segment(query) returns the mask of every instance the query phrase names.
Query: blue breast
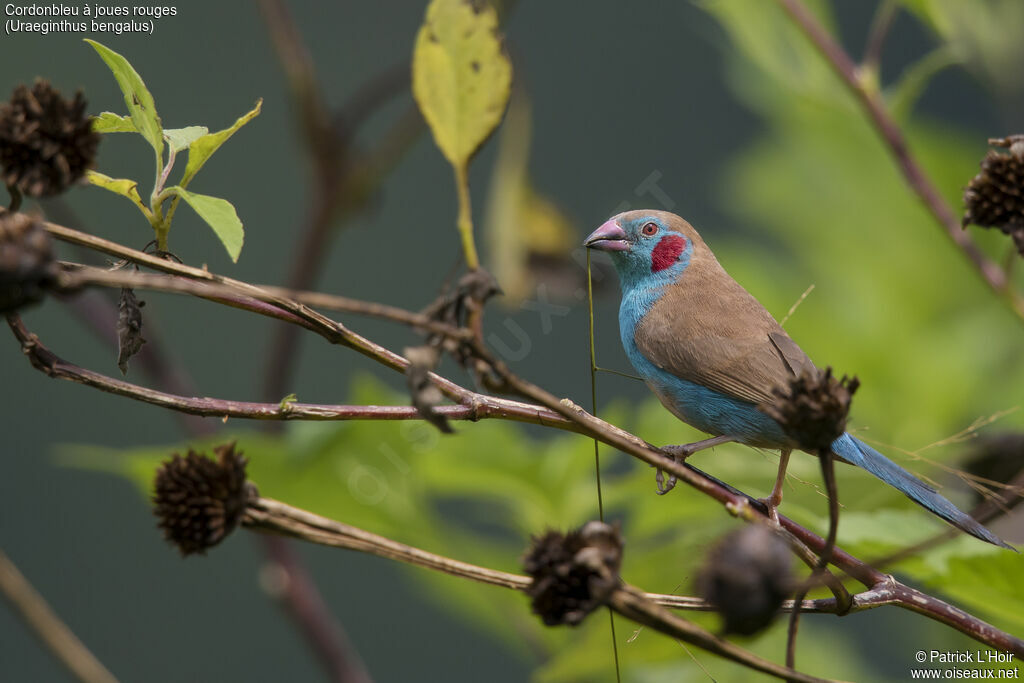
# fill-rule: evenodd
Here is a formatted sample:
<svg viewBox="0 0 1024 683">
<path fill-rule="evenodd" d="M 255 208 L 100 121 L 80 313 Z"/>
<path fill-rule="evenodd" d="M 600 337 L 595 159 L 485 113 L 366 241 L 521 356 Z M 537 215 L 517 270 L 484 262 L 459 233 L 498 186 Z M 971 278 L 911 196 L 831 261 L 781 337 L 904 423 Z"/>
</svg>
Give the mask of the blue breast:
<svg viewBox="0 0 1024 683">
<path fill-rule="evenodd" d="M 758 410 L 754 404 L 733 398 L 702 385 L 682 379 L 656 366 L 639 351 L 635 341 L 635 332 L 638 324 L 664 292 L 664 285 L 653 287 L 634 286 L 624 291 L 619 313 L 620 334 L 623 346 L 633 366 L 667 408 L 683 421 L 704 432 L 714 435 L 727 435 L 735 437 L 739 442 L 754 446 L 777 448 L 787 445 L 789 441 L 778 424 Z"/>
</svg>

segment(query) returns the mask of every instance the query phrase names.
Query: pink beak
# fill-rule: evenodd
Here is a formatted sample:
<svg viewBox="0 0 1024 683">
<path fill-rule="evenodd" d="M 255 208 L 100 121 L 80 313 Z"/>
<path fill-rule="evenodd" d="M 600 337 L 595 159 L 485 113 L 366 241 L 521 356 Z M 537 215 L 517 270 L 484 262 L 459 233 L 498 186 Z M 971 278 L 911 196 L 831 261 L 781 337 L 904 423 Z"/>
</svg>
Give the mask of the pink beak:
<svg viewBox="0 0 1024 683">
<path fill-rule="evenodd" d="M 625 232 L 614 220 L 609 220 L 603 224 L 588 236 L 584 243 L 585 247 L 607 251 L 626 251 L 630 249 L 630 245 Z"/>
</svg>

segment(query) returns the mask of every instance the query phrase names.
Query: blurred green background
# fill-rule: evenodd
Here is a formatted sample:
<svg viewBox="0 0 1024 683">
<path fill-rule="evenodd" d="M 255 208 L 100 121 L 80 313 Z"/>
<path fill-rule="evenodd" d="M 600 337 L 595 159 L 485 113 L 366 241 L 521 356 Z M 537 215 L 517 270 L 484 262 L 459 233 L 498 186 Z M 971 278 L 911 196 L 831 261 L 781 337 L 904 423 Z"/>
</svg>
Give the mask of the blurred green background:
<svg viewBox="0 0 1024 683">
<path fill-rule="evenodd" d="M 589 393 L 585 305 L 575 296 L 584 270 L 556 255 L 622 206 L 672 209 L 693 222 L 730 272 L 781 319 L 810 284 L 816 287 L 785 325 L 812 358 L 863 380 L 853 407 L 856 433 L 968 506 L 967 488 L 932 463 L 961 463 L 969 443 L 927 447 L 1005 410 L 982 434 L 1024 427 L 1023 325 L 985 287 L 916 201 L 851 97 L 776 9 L 766 1 L 544 3 L 520 0 L 506 19 L 507 44 L 515 67 L 517 129 L 499 132 L 472 164 L 474 211 L 485 260 L 517 286 L 488 315 L 488 337 L 522 375 L 586 405 Z M 0 545 L 83 640 L 121 680 L 320 680 L 323 675 L 283 612 L 260 588 L 261 544 L 239 532 L 205 558 L 182 559 L 161 540 L 141 492 L 156 460 L 187 445 L 176 415 L 47 377 L 29 367 L 11 337 L 0 363 L 4 432 L 0 486 Z M 239 441 L 262 493 L 452 557 L 513 571 L 530 535 L 595 518 L 592 444 L 578 437 L 500 423 L 456 424 L 457 435 L 443 438 L 421 424 L 298 424 L 271 438 L 248 423 L 209 421 Z M 0 93 L 42 76 L 66 92 L 84 88 L 93 113 L 125 108 L 114 79 L 81 37 L 96 39 L 129 58 L 154 94 L 164 125 L 226 127 L 263 97 L 263 113 L 226 144 L 190 189 L 231 199 L 247 229 L 239 264 L 232 264 L 207 227 L 183 207 L 171 235 L 171 248 L 187 262 L 252 282 L 283 283 L 307 212 L 310 173 L 287 86 L 256 4 L 179 2 L 177 15 L 158 20 L 154 35 L 11 34 L 0 37 Z M 612 680 L 608 620 L 594 617 L 576 631 L 544 629 L 529 613 L 525 598 L 350 553 L 303 546 L 299 549 L 375 680 Z M 880 78 L 919 158 L 955 208 L 991 137 L 1020 132 L 1024 111 L 1022 4 L 1013 0 L 905 0 L 885 44 Z M 337 232 L 316 288 L 417 309 L 431 300 L 458 258 L 452 173 L 424 133 L 368 204 Z M 683 488 L 658 498 L 650 468 L 604 450 L 606 516 L 624 522 L 626 580 L 651 591 L 688 593 L 708 544 L 736 524 L 718 505 Z M 272 324 L 204 301 L 145 293 L 146 337 L 161 339 L 195 379 L 197 395 L 260 400 Z M 295 5 L 290 8 L 311 53 L 326 102 L 337 107 L 377 73 L 408 63 L 425 2 Z M 848 680 L 905 680 L 917 649 L 977 649 L 955 632 L 900 610 L 883 609 L 846 618 L 806 615 L 798 652 L 800 669 Z M 1024 560 L 968 538 L 891 569 L 1016 634 L 1024 633 Z M 841 544 L 863 557 L 877 556 L 942 529 L 930 516 L 865 474 L 840 468 Z M 403 403 L 402 379 L 353 354 L 307 337 L 290 388 L 303 402 Z M 749 680 L 748 672 L 620 621 L 617 635 L 626 681 Z M 602 415 L 655 443 L 680 443 L 700 437 L 662 409 L 638 382 L 602 374 L 598 387 Z M 58 355 L 114 376 L 116 353 L 55 300 L 25 313 L 26 322 Z M 78 188 L 66 197 L 82 225 L 95 234 L 141 248 L 151 235 L 128 202 L 95 188 Z M 6 606 L 0 610 L 0 681 L 66 680 L 63 672 Z M 754 495 L 765 495 L 773 479 L 776 455 L 725 447 L 693 457 L 694 464 Z M 783 510 L 802 523 L 823 531 L 827 509 L 814 459 L 797 456 Z M 855 58 L 863 52 L 876 3 L 840 0 L 813 4 Z M 100 146 L 99 171 L 149 182 L 151 161 L 144 143 L 135 136 L 108 136 Z M 600 272 L 596 343 L 601 365 L 628 370 L 618 339 L 614 276 Z M 539 200 L 524 214 L 511 213 L 491 179 L 519 178 L 525 164 Z M 406 91 L 377 112 L 356 140 L 369 147 L 412 103 Z M 386 323 L 340 316 L 355 329 L 398 350 L 416 338 Z M 784 627 L 745 644 L 781 660 Z M 970 229 L 1000 262 L 1009 248 L 1003 236 Z M 994 527 L 1005 539 L 1024 543 L 1022 527 L 1010 520 Z M 149 382 L 136 362 L 128 379 Z"/>
</svg>

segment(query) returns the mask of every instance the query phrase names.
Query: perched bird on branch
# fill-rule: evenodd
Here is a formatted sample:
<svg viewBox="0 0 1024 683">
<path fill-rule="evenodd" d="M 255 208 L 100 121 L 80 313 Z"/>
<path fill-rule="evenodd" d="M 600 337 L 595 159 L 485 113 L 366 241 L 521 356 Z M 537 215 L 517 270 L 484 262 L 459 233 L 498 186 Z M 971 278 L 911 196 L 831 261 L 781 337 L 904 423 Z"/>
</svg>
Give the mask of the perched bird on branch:
<svg viewBox="0 0 1024 683">
<path fill-rule="evenodd" d="M 619 316 L 621 341 L 633 366 L 666 408 L 683 421 L 713 437 L 693 444 L 665 448 L 666 452 L 684 458 L 700 449 L 731 441 L 762 448 L 781 450 L 779 473 L 768 504 L 771 515 L 781 501 L 785 470 L 791 450 L 801 447 L 777 421 L 758 408 L 775 401 L 774 389 L 785 389 L 793 377 L 817 371 L 810 359 L 754 297 L 727 274 L 695 229 L 678 215 L 660 211 L 639 210 L 619 214 L 603 224 L 584 241 L 587 247 L 608 252 L 621 280 L 622 295 Z M 830 445 L 837 459 L 861 467 L 959 529 L 994 545 L 1009 546 L 933 489 L 871 447 L 845 432 Z"/>
</svg>

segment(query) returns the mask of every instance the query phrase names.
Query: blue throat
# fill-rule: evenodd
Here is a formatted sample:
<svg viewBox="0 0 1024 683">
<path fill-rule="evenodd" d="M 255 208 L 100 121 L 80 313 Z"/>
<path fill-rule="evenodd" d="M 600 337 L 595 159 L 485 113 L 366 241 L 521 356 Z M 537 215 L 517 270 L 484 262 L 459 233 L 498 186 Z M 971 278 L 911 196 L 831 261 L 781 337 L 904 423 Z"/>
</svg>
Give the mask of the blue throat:
<svg viewBox="0 0 1024 683">
<path fill-rule="evenodd" d="M 755 446 L 778 448 L 785 446 L 790 442 L 777 423 L 759 411 L 754 404 L 735 399 L 698 384 L 684 380 L 654 365 L 638 349 L 635 340 L 636 328 L 640 321 L 663 295 L 666 287 L 682 278 L 692 256 L 693 246 L 691 242 L 673 266 L 656 273 L 637 268 L 625 258 L 614 258 L 620 278 L 623 292 L 619 313 L 619 325 L 622 344 L 634 368 L 669 409 L 687 423 L 708 434 L 733 436 L 740 442 Z"/>
</svg>

